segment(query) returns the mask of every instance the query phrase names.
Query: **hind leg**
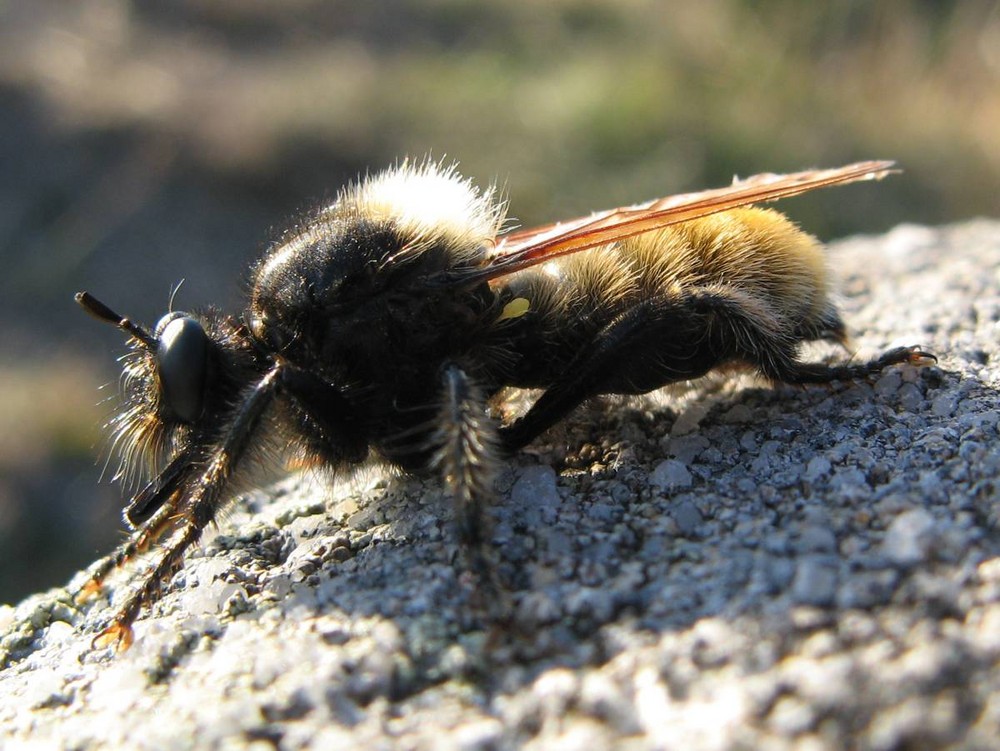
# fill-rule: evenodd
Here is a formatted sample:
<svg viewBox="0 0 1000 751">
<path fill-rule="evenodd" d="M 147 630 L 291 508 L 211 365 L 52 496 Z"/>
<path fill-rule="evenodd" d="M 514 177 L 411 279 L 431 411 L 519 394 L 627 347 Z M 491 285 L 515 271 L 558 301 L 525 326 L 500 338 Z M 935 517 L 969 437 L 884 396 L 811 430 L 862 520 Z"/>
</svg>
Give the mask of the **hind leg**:
<svg viewBox="0 0 1000 751">
<path fill-rule="evenodd" d="M 768 369 L 763 373 L 774 380 L 791 384 L 815 384 L 836 381 L 862 380 L 878 374 L 885 369 L 893 365 L 900 364 L 926 365 L 935 363 L 937 359 L 934 355 L 918 347 L 900 347 L 888 351 L 876 358 L 862 363 L 835 365 L 801 362 L 793 360 L 770 363 Z"/>
<path fill-rule="evenodd" d="M 550 385 L 523 417 L 500 430 L 501 446 L 508 452 L 517 450 L 552 426 L 588 397 L 606 393 L 641 394 L 675 382 L 700 377 L 713 368 L 726 363 L 743 362 L 774 381 L 805 384 L 867 378 L 897 363 L 926 364 L 935 360 L 934 356 L 918 348 L 896 348 L 869 362 L 837 366 L 800 362 L 796 356 L 799 345 L 805 340 L 820 339 L 842 342 L 847 338 L 841 321 L 834 313 L 806 333 L 803 328 L 793 329 L 764 302 L 736 289 L 720 286 L 693 288 L 680 295 L 643 301 L 606 324 L 569 365 L 563 378 Z"/>
<path fill-rule="evenodd" d="M 917 347 L 901 347 L 893 349 L 867 362 L 835 365 L 800 361 L 797 356 L 798 347 L 805 341 L 828 341 L 846 346 L 847 338 L 845 326 L 833 309 L 816 321 L 797 325 L 789 335 L 788 325 L 773 313 L 768 306 L 736 290 L 720 287 L 703 287 L 691 293 L 691 304 L 706 316 L 707 326 L 718 340 L 714 347 L 723 359 L 729 358 L 755 366 L 763 375 L 775 381 L 792 384 L 827 383 L 834 381 L 858 380 L 868 378 L 893 365 L 905 363 L 920 365 L 936 362 L 936 356 Z"/>
<path fill-rule="evenodd" d="M 701 376 L 718 362 L 713 354 L 699 347 L 685 347 L 690 332 L 699 330 L 698 313 L 677 299 L 645 300 L 622 313 L 602 328 L 566 367 L 563 377 L 551 384 L 524 415 L 510 425 L 502 426 L 499 433 L 502 449 L 509 453 L 517 450 L 558 422 L 583 401 L 595 395 L 612 393 L 637 394 L 649 391 L 672 382 Z M 663 349 L 674 350 L 673 356 L 663 356 Z"/>
</svg>

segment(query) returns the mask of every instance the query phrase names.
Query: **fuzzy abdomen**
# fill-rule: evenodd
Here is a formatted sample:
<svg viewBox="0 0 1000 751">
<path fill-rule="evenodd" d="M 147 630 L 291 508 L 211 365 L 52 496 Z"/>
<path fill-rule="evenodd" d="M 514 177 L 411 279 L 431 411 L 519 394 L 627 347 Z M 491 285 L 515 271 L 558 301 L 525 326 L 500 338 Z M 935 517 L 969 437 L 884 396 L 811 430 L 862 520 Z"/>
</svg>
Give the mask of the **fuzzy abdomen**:
<svg viewBox="0 0 1000 751">
<path fill-rule="evenodd" d="M 752 208 L 725 212 L 557 260 L 507 279 L 503 296 L 526 298 L 530 306 L 514 337 L 519 356 L 513 379 L 516 385 L 544 387 L 575 366 L 573 361 L 616 328 L 626 340 L 618 346 L 618 365 L 600 386 L 600 391 L 630 393 L 648 391 L 671 382 L 699 376 L 718 365 L 733 361 L 755 362 L 778 348 L 787 355 L 802 341 L 823 338 L 840 340 L 844 329 L 829 297 L 825 259 L 819 243 L 777 212 Z"/>
</svg>

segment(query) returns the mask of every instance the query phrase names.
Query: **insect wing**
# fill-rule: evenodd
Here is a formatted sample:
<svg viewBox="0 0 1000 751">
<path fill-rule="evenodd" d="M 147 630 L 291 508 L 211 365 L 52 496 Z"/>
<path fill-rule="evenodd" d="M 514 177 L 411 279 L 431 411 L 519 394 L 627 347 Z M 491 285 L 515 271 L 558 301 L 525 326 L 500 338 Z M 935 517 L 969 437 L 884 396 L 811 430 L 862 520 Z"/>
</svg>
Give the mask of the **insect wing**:
<svg viewBox="0 0 1000 751">
<path fill-rule="evenodd" d="M 573 220 L 509 233 L 499 237 L 491 260 L 484 266 L 447 272 L 449 283 L 475 283 L 492 280 L 556 258 L 676 224 L 747 205 L 781 199 L 824 187 L 864 180 L 880 179 L 893 172 L 891 161 L 866 161 L 832 169 L 806 171 L 788 174 L 761 174 L 737 181 L 727 187 L 671 196 L 636 205 L 600 212 Z"/>
</svg>

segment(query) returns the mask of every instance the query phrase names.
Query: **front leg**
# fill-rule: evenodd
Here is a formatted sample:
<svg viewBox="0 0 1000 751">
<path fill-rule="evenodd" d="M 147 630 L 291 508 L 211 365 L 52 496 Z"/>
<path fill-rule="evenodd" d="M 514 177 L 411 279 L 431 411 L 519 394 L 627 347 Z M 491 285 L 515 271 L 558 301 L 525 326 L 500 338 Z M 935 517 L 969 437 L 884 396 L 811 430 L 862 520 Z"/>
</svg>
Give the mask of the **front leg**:
<svg viewBox="0 0 1000 751">
<path fill-rule="evenodd" d="M 281 388 L 295 415 L 310 452 L 333 466 L 362 461 L 367 455 L 369 446 L 368 437 L 361 419 L 356 410 L 336 387 L 307 370 L 285 363 L 281 372 Z"/>
<path fill-rule="evenodd" d="M 206 526 L 214 520 L 222 505 L 228 500 L 226 492 L 230 479 L 252 442 L 263 416 L 275 397 L 281 378 L 281 365 L 276 365 L 245 394 L 234 410 L 230 423 L 212 446 L 206 448 L 204 461 L 197 464 L 198 470 L 180 486 L 168 481 L 157 484 L 159 495 L 168 495 L 168 500 L 153 496 L 147 502 L 148 507 L 157 509 L 139 531 L 111 558 L 114 567 L 120 565 L 133 555 L 142 552 L 168 529 L 175 530 L 152 567 L 120 606 L 111 624 L 94 639 L 95 645 L 114 646 L 119 649 L 127 649 L 133 638 L 132 625 L 144 606 L 154 601 L 163 584 L 179 567 L 187 550 L 198 542 Z M 100 582 L 96 574 L 91 582 Z"/>
</svg>

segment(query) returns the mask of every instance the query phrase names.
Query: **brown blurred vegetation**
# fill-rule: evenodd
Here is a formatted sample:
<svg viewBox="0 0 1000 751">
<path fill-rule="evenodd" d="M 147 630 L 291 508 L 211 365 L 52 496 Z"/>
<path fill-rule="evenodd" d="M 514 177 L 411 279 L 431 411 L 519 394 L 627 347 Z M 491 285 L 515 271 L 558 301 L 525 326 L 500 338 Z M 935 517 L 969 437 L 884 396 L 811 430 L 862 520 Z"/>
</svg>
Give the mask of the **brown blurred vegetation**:
<svg viewBox="0 0 1000 751">
<path fill-rule="evenodd" d="M 811 231 L 827 238 L 863 231 L 883 231 L 902 221 L 934 224 L 1000 211 L 1000 6 L 995 2 L 797 2 L 793 0 L 662 2 L 651 0 L 492 0 L 377 0 L 363 4 L 322 0 L 196 0 L 138 3 L 115 0 L 16 0 L 0 5 L 0 237 L 4 273 L 0 281 L 0 593 L 3 602 L 59 580 L 109 546 L 117 533 L 118 489 L 97 484 L 97 384 L 115 379 L 113 356 L 122 342 L 72 309 L 71 292 L 87 287 L 138 320 L 156 320 L 174 283 L 185 277 L 179 306 L 238 305 L 241 271 L 274 224 L 307 201 L 328 198 L 345 180 L 408 155 L 456 158 L 470 177 L 507 186 L 513 214 L 527 225 L 670 193 L 728 183 L 734 174 L 828 166 L 864 158 L 895 158 L 906 169 L 902 177 L 793 200 L 784 208 Z"/>
</svg>

